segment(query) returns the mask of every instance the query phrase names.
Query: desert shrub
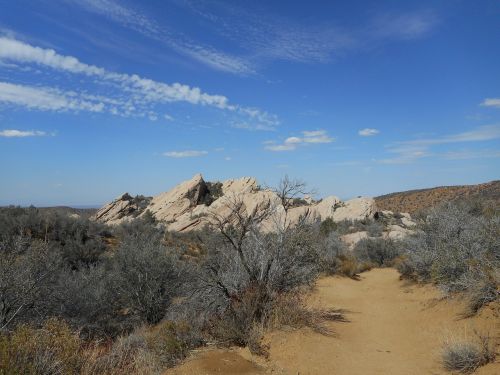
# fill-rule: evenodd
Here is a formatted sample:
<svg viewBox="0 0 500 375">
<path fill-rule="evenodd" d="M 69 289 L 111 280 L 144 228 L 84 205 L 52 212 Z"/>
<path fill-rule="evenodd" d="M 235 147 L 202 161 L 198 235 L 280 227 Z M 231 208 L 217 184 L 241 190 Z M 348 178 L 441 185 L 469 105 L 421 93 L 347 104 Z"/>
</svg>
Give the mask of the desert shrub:
<svg viewBox="0 0 500 375">
<path fill-rule="evenodd" d="M 104 264 L 78 270 L 64 269 L 60 273 L 54 289 L 52 300 L 52 312 L 67 322 L 73 327 L 79 329 L 81 337 L 87 339 L 102 337 L 117 337 L 120 333 L 131 330 L 132 323 L 129 315 L 122 313 L 127 306 L 121 305 L 115 289 L 114 275 Z"/>
<path fill-rule="evenodd" d="M 475 204 L 471 206 L 467 203 L 454 203 L 446 204 L 430 211 L 425 221 L 414 236 L 407 238 L 403 243 L 404 259 L 398 264 L 398 268 L 404 276 L 427 282 L 434 282 L 446 292 L 465 292 L 469 298 L 468 314 L 478 311 L 482 305 L 498 299 L 498 288 L 500 284 L 500 276 L 498 270 L 500 266 L 500 215 L 476 216 L 482 212 Z"/>
<path fill-rule="evenodd" d="M 442 355 L 443 366 L 448 370 L 464 373 L 470 373 L 474 371 L 479 367 L 491 362 L 495 359 L 495 352 L 489 337 L 485 336 L 477 335 L 477 339 L 473 341 L 452 342 L 447 344 L 443 350 Z"/>
<path fill-rule="evenodd" d="M 393 262 L 400 254 L 400 250 L 398 244 L 394 241 L 390 239 L 376 238 L 369 238 L 367 239 L 363 239 L 355 245 L 353 252 L 357 259 L 363 262 L 367 262 L 372 263 L 378 266 L 391 266 Z"/>
<path fill-rule="evenodd" d="M 152 353 L 161 365 L 169 367 L 181 360 L 185 358 L 191 349 L 201 344 L 201 340 L 198 332 L 191 327 L 187 322 L 164 321 L 146 333 L 144 335 L 147 350 Z"/>
<path fill-rule="evenodd" d="M 369 236 L 372 237 L 381 237 L 383 233 L 384 226 L 382 223 L 374 221 L 366 226 L 366 232 L 367 230 Z"/>
<path fill-rule="evenodd" d="M 49 250 L 46 244 L 38 241 L 32 242 L 25 238 L 17 237 L 7 243 L 0 243 L 0 329 L 8 329 L 22 322 L 40 321 L 45 319 L 50 308 L 50 298 L 60 265 L 60 257 L 54 252 Z"/>
<path fill-rule="evenodd" d="M 79 374 L 82 363 L 80 352 L 81 343 L 78 337 L 71 332 L 69 328 L 64 322 L 55 319 L 51 319 L 44 323 L 42 329 L 36 329 L 26 325 L 20 325 L 16 329 L 10 336 L 4 335 L 0 338 L 0 373 L 5 374 L 28 374 L 38 375 L 67 374 Z"/>
<path fill-rule="evenodd" d="M 325 323 L 329 321 L 336 321 L 347 322 L 343 310 L 335 309 L 330 309 L 324 310 L 308 307 L 304 300 L 303 296 L 299 293 L 294 292 L 281 295 L 276 298 L 267 323 L 270 328 L 279 329 L 285 326 L 295 328 L 307 327 L 318 333 L 328 335 L 332 333 L 330 329 Z"/>
<path fill-rule="evenodd" d="M 139 234 L 134 232 L 123 241 L 112 259 L 110 274 L 112 279 L 111 286 L 118 297 L 120 306 L 128 310 L 128 314 L 141 321 L 151 324 L 158 323 L 162 318 L 176 291 L 182 270 L 176 261 L 175 254 L 170 254 L 162 244 L 162 238 L 159 234 L 151 236 L 148 232 Z"/>
<path fill-rule="evenodd" d="M 323 239 L 322 239 L 317 248 L 317 259 L 319 270 L 327 274 L 335 274 L 338 270 L 339 266 L 346 257 L 347 251 L 346 245 L 342 242 L 340 238 L 336 232 L 331 232 Z"/>
<path fill-rule="evenodd" d="M 334 222 L 332 218 L 328 217 L 328 218 L 322 221 L 320 225 L 320 234 L 324 236 L 327 236 L 332 232 L 336 231 L 338 226 L 337 223 Z"/>
</svg>

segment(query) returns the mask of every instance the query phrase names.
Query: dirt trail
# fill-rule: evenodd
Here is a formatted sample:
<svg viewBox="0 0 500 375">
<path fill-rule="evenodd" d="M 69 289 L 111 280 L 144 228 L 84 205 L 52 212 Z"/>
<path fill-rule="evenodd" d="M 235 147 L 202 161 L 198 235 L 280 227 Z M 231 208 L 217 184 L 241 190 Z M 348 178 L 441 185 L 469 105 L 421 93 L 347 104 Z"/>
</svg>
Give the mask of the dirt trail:
<svg viewBox="0 0 500 375">
<path fill-rule="evenodd" d="M 360 281 L 337 277 L 324 278 L 318 281 L 316 290 L 310 297 L 311 305 L 324 308 L 342 308 L 351 311 L 347 315 L 350 323 L 332 323 L 331 328 L 336 332 L 335 336 L 323 336 L 306 329 L 291 331 L 279 331 L 268 334 L 265 339 L 271 345 L 269 361 L 251 356 L 247 350 L 237 349 L 230 351 L 223 350 L 203 351 L 175 369 L 170 370 L 167 374 L 177 375 L 188 374 L 210 375 L 215 374 L 247 374 L 354 375 L 369 374 L 402 375 L 448 374 L 440 365 L 440 354 L 443 342 L 448 337 L 472 337 L 474 328 L 499 338 L 500 328 L 498 310 L 487 308 L 474 318 L 466 319 L 457 318 L 463 308 L 460 302 L 439 300 L 439 292 L 431 286 L 407 285 L 399 279 L 397 271 L 390 269 L 375 269 L 362 274 Z M 500 374 L 500 362 L 479 369 L 476 374 L 487 375 Z"/>
</svg>

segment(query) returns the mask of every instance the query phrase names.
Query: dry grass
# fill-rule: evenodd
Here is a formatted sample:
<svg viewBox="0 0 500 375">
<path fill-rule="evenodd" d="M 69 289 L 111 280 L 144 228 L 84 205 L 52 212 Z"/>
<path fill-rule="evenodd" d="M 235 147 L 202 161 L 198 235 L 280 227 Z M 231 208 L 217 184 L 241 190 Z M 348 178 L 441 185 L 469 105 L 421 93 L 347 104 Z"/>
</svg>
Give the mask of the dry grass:
<svg viewBox="0 0 500 375">
<path fill-rule="evenodd" d="M 494 361 L 496 355 L 492 339 L 487 335 L 483 335 L 476 332 L 473 338 L 457 340 L 453 339 L 447 341 L 444 346 L 442 354 L 442 360 L 444 368 L 450 371 L 468 374 L 474 371 L 478 368 L 490 362 Z"/>
</svg>

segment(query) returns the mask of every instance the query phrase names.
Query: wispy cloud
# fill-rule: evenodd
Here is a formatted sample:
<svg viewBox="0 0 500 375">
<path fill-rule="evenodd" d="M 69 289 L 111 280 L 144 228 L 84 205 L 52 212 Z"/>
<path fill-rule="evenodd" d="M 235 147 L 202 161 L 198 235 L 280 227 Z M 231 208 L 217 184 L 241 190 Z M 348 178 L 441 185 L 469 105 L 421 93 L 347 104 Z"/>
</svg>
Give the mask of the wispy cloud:
<svg viewBox="0 0 500 375">
<path fill-rule="evenodd" d="M 449 144 L 475 142 L 482 142 L 500 139 L 500 125 L 489 125 L 485 126 L 481 126 L 469 131 L 433 138 L 427 138 L 398 142 L 387 147 L 387 152 L 397 155 L 396 157 L 378 160 L 378 162 L 386 164 L 405 164 L 410 163 L 422 158 L 433 156 L 440 156 L 449 159 L 454 155 L 452 152 L 447 158 L 445 153 L 437 153 L 432 150 L 433 146 Z M 455 154 L 456 159 L 459 154 Z"/>
<path fill-rule="evenodd" d="M 278 152 L 283 151 L 291 151 L 296 150 L 299 146 L 307 144 L 313 144 L 332 143 L 335 139 L 328 135 L 327 131 L 323 130 L 317 130 L 313 131 L 302 131 L 302 137 L 291 136 L 285 139 L 283 143 L 279 144 L 274 141 L 265 141 L 265 149 L 270 151 L 274 151 Z"/>
<path fill-rule="evenodd" d="M 490 107 L 495 107 L 500 108 L 500 98 L 486 98 L 481 104 L 481 106 Z"/>
<path fill-rule="evenodd" d="M 46 136 L 47 134 L 46 132 L 35 130 L 31 130 L 27 131 L 23 130 L 7 129 L 0 131 L 0 137 L 14 138 L 15 137 L 27 137 L 42 136 Z"/>
<path fill-rule="evenodd" d="M 484 150 L 467 150 L 451 151 L 444 153 L 441 155 L 444 159 L 451 160 L 466 160 L 471 159 L 494 158 L 500 158 L 500 150 L 494 150 L 486 149 Z"/>
<path fill-rule="evenodd" d="M 163 44 L 176 51 L 214 69 L 235 74 L 246 75 L 256 73 L 261 66 L 276 60 L 304 63 L 325 63 L 350 51 L 366 47 L 367 41 L 378 42 L 389 39 L 408 40 L 425 36 L 433 29 L 437 22 L 437 16 L 432 11 L 419 11 L 378 15 L 364 22 L 372 26 L 365 28 L 343 28 L 331 22 L 327 23 L 311 22 L 307 25 L 303 22 L 289 19 L 277 14 L 270 15 L 263 12 L 256 6 L 250 8 L 226 2 L 212 1 L 188 1 L 177 2 L 169 8 L 172 14 L 179 11 L 188 11 L 194 16 L 203 18 L 202 26 L 207 34 L 217 35 L 225 40 L 224 45 L 236 44 L 239 48 L 239 54 L 227 52 L 199 40 L 199 34 L 190 36 L 187 30 L 174 29 L 165 23 L 160 24 L 153 16 L 148 16 L 135 5 L 126 7 L 113 0 L 65 0 L 68 2 L 81 7 L 88 11 L 104 16 L 125 27 Z"/>
<path fill-rule="evenodd" d="M 373 136 L 379 134 L 379 130 L 371 128 L 364 128 L 366 129 L 359 130 L 358 133 L 359 135 L 364 137 Z"/>
<path fill-rule="evenodd" d="M 65 92 L 55 89 L 12 84 L 4 82 L 0 82 L 0 103 L 7 103 L 25 107 L 29 109 L 35 109 L 45 111 L 79 111 L 102 112 L 104 108 L 104 104 L 98 101 L 94 102 L 82 99 L 76 93 L 70 92 Z"/>
<path fill-rule="evenodd" d="M 172 151 L 166 152 L 162 155 L 172 158 L 183 158 L 198 157 L 203 156 L 208 154 L 208 152 L 207 151 L 193 150 L 187 150 L 183 151 Z"/>
<path fill-rule="evenodd" d="M 154 119 L 158 117 L 151 109 L 152 105 L 176 102 L 186 102 L 196 105 L 207 106 L 229 111 L 253 120 L 263 125 L 274 126 L 279 123 L 277 117 L 259 109 L 231 104 L 226 96 L 206 93 L 199 88 L 179 83 L 168 84 L 141 77 L 135 74 L 129 74 L 113 72 L 97 66 L 84 63 L 75 57 L 62 55 L 51 49 L 46 49 L 30 45 L 21 41 L 5 37 L 0 37 L 0 61 L 12 62 L 37 65 L 63 72 L 75 74 L 82 74 L 98 80 L 101 84 L 106 83 L 118 92 L 118 97 L 114 98 L 75 92 L 63 94 L 59 89 L 40 88 L 3 83 L 0 101 L 44 110 L 81 109 L 96 112 L 100 112 L 105 109 L 110 113 L 120 115 L 137 115 Z M 24 96 L 17 95 L 16 91 L 24 90 Z M 47 93 L 48 98 L 44 98 L 43 93 Z M 102 99 L 97 104 L 95 98 Z M 32 103 L 29 98 L 36 98 Z"/>
<path fill-rule="evenodd" d="M 429 10 L 425 11 L 418 11 L 403 13 L 389 13 L 380 15 L 375 18 L 371 27 L 370 33 L 372 38 L 377 38 L 382 40 L 387 39 L 394 39 L 407 40 L 419 38 L 424 36 L 431 32 L 438 22 L 438 18 L 434 12 Z"/>
<path fill-rule="evenodd" d="M 139 10 L 123 6 L 112 0 L 66 0 L 69 2 L 82 7 L 88 11 L 104 16 L 122 25 L 156 41 L 166 45 L 176 51 L 195 60 L 215 69 L 232 73 L 247 75 L 255 73 L 254 69 L 249 62 L 241 58 L 218 50 L 211 46 L 198 42 L 187 36 L 183 33 L 159 24 L 159 23 Z"/>
</svg>

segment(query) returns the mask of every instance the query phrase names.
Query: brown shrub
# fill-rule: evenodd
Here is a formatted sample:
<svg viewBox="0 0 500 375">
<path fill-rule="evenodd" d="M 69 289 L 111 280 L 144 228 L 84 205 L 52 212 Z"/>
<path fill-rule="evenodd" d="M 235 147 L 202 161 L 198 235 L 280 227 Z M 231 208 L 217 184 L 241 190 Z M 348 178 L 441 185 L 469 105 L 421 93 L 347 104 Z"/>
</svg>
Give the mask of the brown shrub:
<svg viewBox="0 0 500 375">
<path fill-rule="evenodd" d="M 82 364 L 82 360 L 80 354 L 81 342 L 77 335 L 72 333 L 66 323 L 56 319 L 48 319 L 41 329 L 36 329 L 26 325 L 20 325 L 16 329 L 10 336 L 3 335 L 0 340 L 0 373 L 3 374 L 70 374 L 79 374 Z"/>
</svg>

